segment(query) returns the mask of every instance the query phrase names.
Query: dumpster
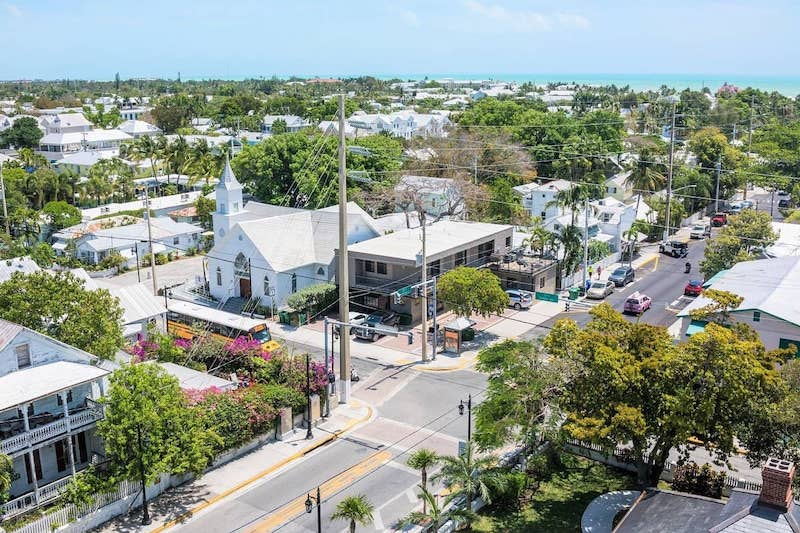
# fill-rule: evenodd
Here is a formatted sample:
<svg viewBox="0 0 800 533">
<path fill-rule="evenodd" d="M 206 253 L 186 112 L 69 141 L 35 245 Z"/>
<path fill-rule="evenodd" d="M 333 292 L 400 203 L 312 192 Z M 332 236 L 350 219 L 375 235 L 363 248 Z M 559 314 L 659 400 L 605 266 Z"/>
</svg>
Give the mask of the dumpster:
<svg viewBox="0 0 800 533">
<path fill-rule="evenodd" d="M 577 300 L 580 294 L 580 287 L 571 287 L 569 290 L 569 299 L 572 300 Z"/>
</svg>

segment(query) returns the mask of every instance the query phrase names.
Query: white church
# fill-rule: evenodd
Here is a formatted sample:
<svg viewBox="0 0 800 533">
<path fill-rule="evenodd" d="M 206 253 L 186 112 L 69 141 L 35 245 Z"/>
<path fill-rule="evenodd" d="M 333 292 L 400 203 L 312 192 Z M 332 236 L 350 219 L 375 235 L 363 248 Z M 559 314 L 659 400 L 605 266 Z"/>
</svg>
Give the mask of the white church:
<svg viewBox="0 0 800 533">
<path fill-rule="evenodd" d="M 338 247 L 338 206 L 315 210 L 309 210 L 272 205 L 251 201 L 244 205 L 242 188 L 227 161 L 224 170 L 216 188 L 216 211 L 213 215 L 214 245 L 207 255 L 207 269 L 210 294 L 221 301 L 231 298 L 260 299 L 262 305 L 279 307 L 284 305 L 289 295 L 309 285 L 335 281 L 336 263 L 335 251 Z M 349 202 L 348 207 L 348 245 L 369 239 L 382 234 L 373 219 L 355 203 Z"/>
</svg>

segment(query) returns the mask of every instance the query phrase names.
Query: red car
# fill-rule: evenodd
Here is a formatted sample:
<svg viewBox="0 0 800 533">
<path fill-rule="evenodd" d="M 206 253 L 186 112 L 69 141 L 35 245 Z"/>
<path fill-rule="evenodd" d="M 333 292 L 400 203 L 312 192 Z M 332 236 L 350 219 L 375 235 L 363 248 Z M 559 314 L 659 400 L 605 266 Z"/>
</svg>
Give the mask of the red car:
<svg viewBox="0 0 800 533">
<path fill-rule="evenodd" d="M 691 280 L 685 287 L 684 291 L 684 295 L 689 296 L 697 296 L 701 294 L 703 290 L 703 280 Z"/>
<path fill-rule="evenodd" d="M 711 225 L 715 227 L 720 227 L 728 223 L 727 215 L 724 213 L 717 213 L 712 216 L 711 221 Z"/>
</svg>

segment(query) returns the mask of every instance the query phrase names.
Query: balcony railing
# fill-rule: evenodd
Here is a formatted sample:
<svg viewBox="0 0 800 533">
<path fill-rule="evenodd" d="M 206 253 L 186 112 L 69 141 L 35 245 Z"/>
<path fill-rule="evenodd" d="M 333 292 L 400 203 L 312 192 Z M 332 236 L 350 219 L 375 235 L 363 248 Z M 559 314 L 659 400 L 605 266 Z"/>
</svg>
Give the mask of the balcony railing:
<svg viewBox="0 0 800 533">
<path fill-rule="evenodd" d="M 67 432 L 67 427 L 66 420 L 63 418 L 30 430 L 0 441 L 0 452 L 8 455 L 34 445 L 48 440 Z M 94 407 L 90 407 L 70 415 L 69 416 L 70 426 L 73 430 L 95 422 L 103 418 L 103 413 L 102 409 Z M 90 404 L 87 401 L 87 405 L 97 405 L 94 401 Z"/>
<path fill-rule="evenodd" d="M 0 516 L 6 519 L 16 516 L 58 497 L 71 480 L 71 476 L 67 476 L 49 484 L 39 487 L 39 497 L 37 502 L 35 494 L 33 491 L 6 503 L 0 506 Z"/>
</svg>

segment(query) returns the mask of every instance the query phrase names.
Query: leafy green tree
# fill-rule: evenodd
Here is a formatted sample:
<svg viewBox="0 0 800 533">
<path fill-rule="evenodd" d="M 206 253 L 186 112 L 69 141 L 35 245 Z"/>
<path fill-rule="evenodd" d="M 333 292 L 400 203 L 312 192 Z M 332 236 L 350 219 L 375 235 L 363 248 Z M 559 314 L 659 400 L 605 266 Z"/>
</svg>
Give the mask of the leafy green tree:
<svg viewBox="0 0 800 533">
<path fill-rule="evenodd" d="M 445 303 L 459 316 L 469 316 L 476 313 L 485 316 L 492 314 L 501 314 L 509 304 L 509 297 L 502 288 L 499 279 L 490 270 L 460 266 L 447 272 L 438 278 L 437 283 L 438 298 Z"/>
<path fill-rule="evenodd" d="M 11 484 L 12 486 L 14 471 L 13 466 L 13 462 L 10 456 L 4 454 L 0 454 L 0 504 L 4 503 L 8 500 Z"/>
<path fill-rule="evenodd" d="M 121 317 L 122 311 L 117 300 L 106 289 L 88 290 L 84 287 L 84 281 L 67 272 L 37 272 L 28 274 L 14 273 L 8 281 L 0 284 L 0 317 L 38 331 L 102 358 L 111 358 L 122 345 Z"/>
<path fill-rule="evenodd" d="M 437 453 L 432 450 L 425 448 L 419 448 L 410 455 L 407 461 L 407 465 L 412 468 L 421 472 L 421 482 L 420 486 L 423 490 L 427 490 L 427 486 L 428 470 L 437 465 L 439 461 L 439 457 Z M 423 513 L 426 513 L 426 501 L 423 499 Z"/>
<path fill-rule="evenodd" d="M 757 259 L 759 252 L 775 243 L 778 237 L 772 227 L 771 216 L 766 212 L 750 209 L 739 212 L 740 214 L 729 217 L 729 223 L 723 227 L 715 239 L 711 240 L 706 246 L 700 267 L 707 279 L 720 271 L 728 269 L 738 262 Z"/>
<path fill-rule="evenodd" d="M 180 387 L 177 379 L 171 376 L 160 365 L 149 363 L 139 363 L 124 366 L 111 375 L 108 394 L 101 400 L 106 407 L 104 420 L 98 423 L 98 430 L 104 442 L 112 477 L 119 481 L 124 480 L 135 481 L 144 478 L 146 483 L 152 483 L 163 473 L 201 473 L 210 459 L 214 435 L 208 430 L 203 429 L 197 412 L 189 408 L 186 397 Z"/>
<path fill-rule="evenodd" d="M 194 204 L 201 224 L 204 229 L 210 230 L 212 226 L 212 215 L 216 210 L 216 204 L 215 200 L 203 196 L 199 196 Z"/>
<path fill-rule="evenodd" d="M 81 213 L 79 209 L 74 206 L 69 204 L 64 201 L 51 201 L 44 205 L 42 212 L 47 218 L 51 228 L 55 231 L 78 224 L 81 220 Z"/>
<path fill-rule="evenodd" d="M 331 516 L 331 521 L 339 521 L 337 520 L 349 521 L 349 527 L 350 533 L 355 533 L 357 524 L 367 526 L 372 523 L 374 510 L 374 506 L 364 494 L 346 497 L 337 504 L 335 512 Z"/>
<path fill-rule="evenodd" d="M 473 439 L 481 449 L 499 448 L 510 442 L 520 442 L 529 446 L 536 446 L 546 434 L 553 434 L 560 421 L 560 413 L 557 400 L 569 375 L 567 367 L 561 361 L 547 363 L 547 356 L 540 343 L 508 340 L 482 349 L 479 353 L 477 369 L 488 376 L 488 386 L 485 398 L 475 409 L 476 432 Z"/>
<path fill-rule="evenodd" d="M 687 343 L 676 346 L 665 328 L 627 321 L 606 303 L 591 310 L 591 320 L 582 331 L 570 320 L 560 320 L 545 340 L 545 346 L 554 361 L 564 361 L 573 370 L 559 400 L 559 405 L 566 415 L 564 430 L 573 437 L 612 449 L 621 444 L 630 443 L 632 460 L 637 469 L 639 482 L 645 486 L 655 486 L 672 449 L 677 449 L 684 457 L 689 451 L 688 439 L 693 436 L 705 442 L 707 451 L 722 462 L 736 452 L 736 439 L 748 435 L 746 428 L 768 425 L 771 404 L 781 401 L 785 394 L 785 388 L 775 367 L 773 356 L 767 353 L 755 334 L 742 328 L 729 329 L 710 322 L 703 332 L 693 335 Z M 757 455 L 760 443 L 742 441 L 743 445 Z"/>
<path fill-rule="evenodd" d="M 8 128 L 0 134 L 0 139 L 5 146 L 12 146 L 16 148 L 34 148 L 38 147 L 39 141 L 44 135 L 35 118 L 29 117 L 23 117 L 18 119 Z"/>
</svg>

